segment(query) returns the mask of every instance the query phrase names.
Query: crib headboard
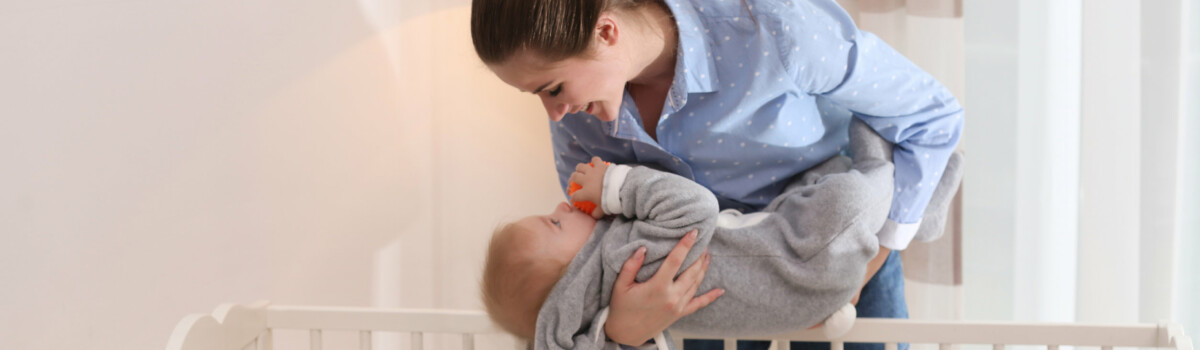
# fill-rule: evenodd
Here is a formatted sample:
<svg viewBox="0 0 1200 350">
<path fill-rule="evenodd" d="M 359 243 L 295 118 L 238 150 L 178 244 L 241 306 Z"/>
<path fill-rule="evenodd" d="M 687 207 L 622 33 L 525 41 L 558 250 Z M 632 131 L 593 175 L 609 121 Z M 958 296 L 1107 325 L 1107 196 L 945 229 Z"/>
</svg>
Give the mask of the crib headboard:
<svg viewBox="0 0 1200 350">
<path fill-rule="evenodd" d="M 456 334 L 462 337 L 462 349 L 474 349 L 476 335 L 501 333 L 482 311 L 473 311 L 362 308 L 270 305 L 266 300 L 247 305 L 223 304 L 210 314 L 189 314 L 178 323 L 168 341 L 166 350 L 273 350 L 272 330 L 309 330 L 311 350 L 322 349 L 322 331 L 358 331 L 361 350 L 372 350 L 371 333 L 376 331 L 405 332 L 411 334 L 411 350 L 423 350 L 423 334 Z M 1059 346 L 1092 346 L 1107 350 L 1118 347 L 1165 348 L 1176 350 L 1192 350 L 1192 343 L 1179 324 L 1165 322 L 1158 324 L 1098 325 L 1064 323 L 1031 323 L 865 319 L 858 319 L 850 332 L 832 342 L 832 350 L 841 350 L 844 342 L 868 342 L 885 343 L 886 350 L 895 350 L 898 343 L 939 344 L 939 350 L 948 350 L 953 344 L 991 344 L 994 350 L 1003 350 L 1008 345 L 1043 345 L 1049 350 L 1058 350 Z M 789 343 L 782 340 L 813 341 L 827 341 L 819 330 L 804 330 L 796 332 L 768 337 L 742 339 L 778 340 L 779 349 L 786 350 Z M 676 334 L 677 343 L 684 339 L 718 339 L 699 335 Z M 731 349 L 736 339 L 725 339 L 726 349 Z"/>
</svg>

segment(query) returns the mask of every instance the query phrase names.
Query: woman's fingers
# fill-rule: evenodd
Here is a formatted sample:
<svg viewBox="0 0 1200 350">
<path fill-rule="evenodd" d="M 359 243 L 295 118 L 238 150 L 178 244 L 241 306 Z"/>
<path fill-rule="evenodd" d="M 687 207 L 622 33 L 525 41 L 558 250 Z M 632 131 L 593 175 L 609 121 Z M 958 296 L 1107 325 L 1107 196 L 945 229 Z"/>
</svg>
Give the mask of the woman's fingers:
<svg viewBox="0 0 1200 350">
<path fill-rule="evenodd" d="M 642 344 L 665 329 L 680 318 L 693 313 L 710 304 L 725 292 L 719 289 L 694 297 L 708 267 L 709 258 L 699 260 L 685 271 L 678 280 L 674 278 L 683 260 L 696 242 L 697 232 L 693 230 L 686 235 L 672 250 L 663 264 L 651 279 L 642 283 L 636 283 L 636 276 L 646 258 L 646 247 L 641 247 L 624 263 L 617 277 L 612 296 L 610 317 L 606 329 L 609 337 L 618 343 L 632 345 Z"/>
<path fill-rule="evenodd" d="M 684 286 L 693 289 L 699 285 L 703 278 L 707 270 L 709 260 L 709 256 L 706 251 L 699 259 L 681 273 L 675 281 L 682 286 Z M 695 294 L 694 290 L 691 295 Z"/>
<path fill-rule="evenodd" d="M 725 293 L 725 289 L 714 289 L 700 296 L 691 299 L 684 308 L 680 318 L 691 314 L 702 308 L 707 306 Z"/>
<path fill-rule="evenodd" d="M 709 263 L 712 257 L 706 252 L 701 258 L 685 270 L 676 281 L 679 285 L 687 287 L 684 294 L 680 296 L 678 304 L 681 311 L 685 308 L 689 301 L 695 296 L 708 268 Z"/>
<path fill-rule="evenodd" d="M 688 253 L 697 240 L 698 233 L 696 230 L 692 230 L 681 239 L 668 255 L 663 264 L 652 279 L 667 279 L 667 281 L 673 281 L 675 276 L 678 272 L 684 261 Z"/>
<path fill-rule="evenodd" d="M 615 286 L 614 288 L 628 288 L 634 285 L 637 273 L 645 260 L 646 247 L 639 247 L 634 253 L 624 264 L 621 270 L 618 274 Z"/>
</svg>

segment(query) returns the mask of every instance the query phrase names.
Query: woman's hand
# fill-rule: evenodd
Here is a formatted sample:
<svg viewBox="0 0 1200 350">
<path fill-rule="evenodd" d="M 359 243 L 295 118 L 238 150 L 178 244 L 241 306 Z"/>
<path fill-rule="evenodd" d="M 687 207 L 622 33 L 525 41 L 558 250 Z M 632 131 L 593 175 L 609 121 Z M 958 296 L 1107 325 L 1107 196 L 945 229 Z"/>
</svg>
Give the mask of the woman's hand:
<svg viewBox="0 0 1200 350">
<path fill-rule="evenodd" d="M 697 233 L 694 229 L 686 235 L 672 250 L 654 276 L 642 283 L 635 283 L 635 276 L 645 260 L 645 248 L 640 248 L 624 264 L 615 284 L 611 304 L 610 314 L 605 326 L 607 337 L 618 343 L 634 346 L 639 346 L 663 331 L 676 321 L 708 305 L 724 293 L 724 289 L 715 289 L 696 297 L 697 290 L 706 273 L 711 257 L 707 252 L 687 269 L 676 280 L 675 275 L 679 270 L 688 252 L 697 241 Z"/>
</svg>

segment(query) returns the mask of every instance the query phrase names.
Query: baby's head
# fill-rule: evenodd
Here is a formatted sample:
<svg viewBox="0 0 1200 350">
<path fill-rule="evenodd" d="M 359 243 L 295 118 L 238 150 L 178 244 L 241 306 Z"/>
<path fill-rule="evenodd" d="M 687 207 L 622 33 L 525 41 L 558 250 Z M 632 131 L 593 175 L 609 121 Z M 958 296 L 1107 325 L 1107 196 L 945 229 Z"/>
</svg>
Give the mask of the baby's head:
<svg viewBox="0 0 1200 350">
<path fill-rule="evenodd" d="M 521 338 L 533 339 L 537 314 L 553 286 L 562 276 L 571 260 L 587 241 L 597 221 L 589 215 L 562 202 L 548 215 L 530 216 L 500 227 L 493 235 L 487 253 L 482 281 L 482 297 L 489 316 L 503 329 Z"/>
</svg>

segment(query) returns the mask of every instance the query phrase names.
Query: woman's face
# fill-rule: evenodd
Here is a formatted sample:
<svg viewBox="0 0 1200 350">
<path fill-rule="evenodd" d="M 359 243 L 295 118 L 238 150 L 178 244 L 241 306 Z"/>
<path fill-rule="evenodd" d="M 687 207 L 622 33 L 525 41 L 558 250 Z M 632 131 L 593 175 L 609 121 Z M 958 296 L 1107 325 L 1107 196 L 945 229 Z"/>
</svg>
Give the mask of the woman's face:
<svg viewBox="0 0 1200 350">
<path fill-rule="evenodd" d="M 548 62 L 539 55 L 528 50 L 519 51 L 503 63 L 490 65 L 489 68 L 504 82 L 524 92 L 529 92 L 539 96 L 551 121 L 559 121 L 568 113 L 585 112 L 591 114 L 604 121 L 613 121 L 617 119 L 627 78 L 626 64 L 612 47 L 600 47 L 589 57 L 575 57 L 555 62 Z"/>
</svg>

